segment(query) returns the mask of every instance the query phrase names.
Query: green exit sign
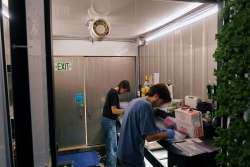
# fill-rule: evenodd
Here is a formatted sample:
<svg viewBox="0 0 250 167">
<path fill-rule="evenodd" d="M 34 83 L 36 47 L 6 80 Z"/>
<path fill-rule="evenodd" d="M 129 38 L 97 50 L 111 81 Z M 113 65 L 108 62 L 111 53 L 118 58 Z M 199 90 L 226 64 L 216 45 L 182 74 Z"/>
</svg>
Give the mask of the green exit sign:
<svg viewBox="0 0 250 167">
<path fill-rule="evenodd" d="M 71 62 L 59 62 L 55 63 L 55 71 L 67 71 L 71 70 Z"/>
</svg>

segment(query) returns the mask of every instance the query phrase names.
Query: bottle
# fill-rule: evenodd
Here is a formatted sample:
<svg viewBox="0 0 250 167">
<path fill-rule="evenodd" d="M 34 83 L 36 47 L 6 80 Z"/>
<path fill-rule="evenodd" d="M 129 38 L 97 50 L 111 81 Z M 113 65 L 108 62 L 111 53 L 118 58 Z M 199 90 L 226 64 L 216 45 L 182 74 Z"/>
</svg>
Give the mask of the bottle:
<svg viewBox="0 0 250 167">
<path fill-rule="evenodd" d="M 144 85 L 144 87 L 148 87 L 149 85 L 147 80 L 145 80 Z"/>
<path fill-rule="evenodd" d="M 137 96 L 138 98 L 142 97 L 142 85 L 139 85 L 138 87 Z"/>
<path fill-rule="evenodd" d="M 210 80 L 209 82 L 206 86 L 207 90 L 207 93 L 208 99 L 211 99 L 212 93 L 212 85 L 210 84 Z"/>
<path fill-rule="evenodd" d="M 150 75 L 148 83 L 149 83 L 149 87 L 153 85 L 153 79 L 152 75 Z"/>
<path fill-rule="evenodd" d="M 137 98 L 141 97 L 140 96 L 140 90 L 138 90 L 137 93 Z"/>
<path fill-rule="evenodd" d="M 154 84 L 160 83 L 159 82 L 159 73 L 156 71 L 154 74 Z"/>
</svg>

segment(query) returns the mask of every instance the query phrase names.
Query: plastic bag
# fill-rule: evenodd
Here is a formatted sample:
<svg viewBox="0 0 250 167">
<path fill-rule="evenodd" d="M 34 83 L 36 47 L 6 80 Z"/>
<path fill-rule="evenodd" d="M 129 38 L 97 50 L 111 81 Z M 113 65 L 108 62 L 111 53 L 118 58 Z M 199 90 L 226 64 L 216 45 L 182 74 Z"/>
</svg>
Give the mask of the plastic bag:
<svg viewBox="0 0 250 167">
<path fill-rule="evenodd" d="M 166 128 L 171 129 L 176 129 L 176 122 L 175 118 L 168 116 L 164 119 L 164 126 L 165 124 Z"/>
</svg>

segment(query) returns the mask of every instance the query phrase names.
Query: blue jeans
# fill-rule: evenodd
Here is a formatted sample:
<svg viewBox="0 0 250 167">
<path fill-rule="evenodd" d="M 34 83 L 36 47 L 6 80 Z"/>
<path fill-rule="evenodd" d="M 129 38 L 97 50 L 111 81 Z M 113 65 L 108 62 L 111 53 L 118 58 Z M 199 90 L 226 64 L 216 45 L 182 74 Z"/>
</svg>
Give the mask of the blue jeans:
<svg viewBox="0 0 250 167">
<path fill-rule="evenodd" d="M 117 141 L 116 124 L 116 120 L 114 120 L 107 118 L 103 116 L 102 115 L 101 121 L 101 125 L 105 135 L 106 153 L 106 166 L 109 167 L 116 167 L 117 161 Z"/>
</svg>

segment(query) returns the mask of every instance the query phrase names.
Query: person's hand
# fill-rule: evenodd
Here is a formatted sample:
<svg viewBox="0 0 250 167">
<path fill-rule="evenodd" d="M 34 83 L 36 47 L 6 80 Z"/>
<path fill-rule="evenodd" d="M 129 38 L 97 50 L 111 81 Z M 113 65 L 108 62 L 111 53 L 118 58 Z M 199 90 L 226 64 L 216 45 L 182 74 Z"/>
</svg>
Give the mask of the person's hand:
<svg viewBox="0 0 250 167">
<path fill-rule="evenodd" d="M 167 130 L 159 126 L 156 126 L 157 130 L 160 132 L 165 132 Z"/>
<path fill-rule="evenodd" d="M 165 131 L 168 135 L 168 139 L 173 139 L 175 135 L 175 130 L 167 129 Z"/>
<path fill-rule="evenodd" d="M 168 139 L 173 139 L 175 135 L 175 130 L 167 129 L 165 129 L 159 126 L 156 126 L 157 130 L 160 132 L 166 132 L 168 135 Z"/>
</svg>

